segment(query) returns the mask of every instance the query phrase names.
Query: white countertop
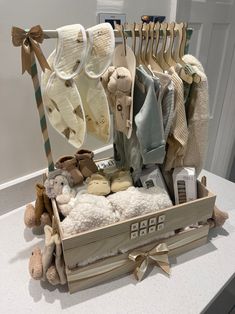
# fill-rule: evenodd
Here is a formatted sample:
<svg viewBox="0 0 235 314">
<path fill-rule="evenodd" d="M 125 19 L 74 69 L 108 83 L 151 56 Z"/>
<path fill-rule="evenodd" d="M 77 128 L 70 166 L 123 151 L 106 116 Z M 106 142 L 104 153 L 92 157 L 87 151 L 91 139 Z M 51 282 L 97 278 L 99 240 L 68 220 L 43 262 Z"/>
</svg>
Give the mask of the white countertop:
<svg viewBox="0 0 235 314">
<path fill-rule="evenodd" d="M 24 227 L 23 218 L 24 208 L 17 209 L 0 217 L 0 313 L 25 313 L 44 313 L 51 314 L 56 313 L 107 314 L 148 313 L 181 314 L 200 313 L 216 296 L 233 276 L 235 272 L 235 184 L 203 170 L 203 174 L 207 176 L 207 187 L 216 194 L 218 207 L 227 211 L 230 219 L 225 223 L 224 228 L 210 231 L 208 243 L 175 259 L 171 260 L 172 272 L 170 279 L 164 275 L 155 267 L 142 282 L 137 283 L 132 275 L 126 276 L 108 283 L 70 295 L 66 288 L 56 288 L 30 278 L 28 271 L 28 261 L 32 250 L 36 244 L 43 246 L 43 235 L 33 235 L 31 230 Z"/>
</svg>

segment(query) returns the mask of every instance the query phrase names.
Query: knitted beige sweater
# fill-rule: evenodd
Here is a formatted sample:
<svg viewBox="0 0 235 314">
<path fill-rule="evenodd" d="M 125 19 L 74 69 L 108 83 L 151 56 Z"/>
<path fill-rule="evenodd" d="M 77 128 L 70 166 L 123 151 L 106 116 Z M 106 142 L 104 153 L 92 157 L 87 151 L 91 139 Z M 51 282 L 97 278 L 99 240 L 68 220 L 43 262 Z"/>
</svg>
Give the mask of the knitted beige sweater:
<svg viewBox="0 0 235 314">
<path fill-rule="evenodd" d="M 185 62 L 191 64 L 195 70 L 201 77 L 201 82 L 197 84 L 193 83 L 191 87 L 190 94 L 189 102 L 187 105 L 188 111 L 187 109 L 188 128 L 189 134 L 188 141 L 184 157 L 183 164 L 185 166 L 192 166 L 196 168 L 197 175 L 201 170 L 206 156 L 208 141 L 208 126 L 209 118 L 208 87 L 208 83 L 206 75 L 203 68 L 201 64 L 194 56 L 190 55 L 186 55 L 182 58 Z"/>
<path fill-rule="evenodd" d="M 171 129 L 167 141 L 168 147 L 166 155 L 164 168 L 167 171 L 178 166 L 183 166 L 183 159 L 188 139 L 188 132 L 186 116 L 184 104 L 184 91 L 183 82 L 175 71 L 173 67 L 169 69 L 169 74 L 171 74 L 171 78 L 173 83 L 175 92 L 174 99 L 175 101 L 174 116 Z"/>
</svg>

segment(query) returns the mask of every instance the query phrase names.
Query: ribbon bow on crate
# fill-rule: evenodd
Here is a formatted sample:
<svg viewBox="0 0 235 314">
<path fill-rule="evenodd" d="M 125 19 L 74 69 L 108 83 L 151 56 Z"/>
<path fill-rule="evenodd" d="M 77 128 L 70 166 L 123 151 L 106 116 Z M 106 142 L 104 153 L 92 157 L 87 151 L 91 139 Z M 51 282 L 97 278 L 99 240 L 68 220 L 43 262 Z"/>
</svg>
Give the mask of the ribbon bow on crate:
<svg viewBox="0 0 235 314">
<path fill-rule="evenodd" d="M 129 254 L 129 259 L 137 263 L 137 267 L 135 269 L 134 274 L 138 281 L 141 281 L 146 271 L 151 260 L 154 261 L 154 264 L 159 267 L 165 272 L 169 275 L 170 273 L 170 267 L 168 258 L 168 254 L 169 250 L 166 244 L 167 243 L 161 243 L 156 246 L 150 250 L 146 252 L 142 252 L 138 250 L 134 251 L 133 252 Z"/>
</svg>

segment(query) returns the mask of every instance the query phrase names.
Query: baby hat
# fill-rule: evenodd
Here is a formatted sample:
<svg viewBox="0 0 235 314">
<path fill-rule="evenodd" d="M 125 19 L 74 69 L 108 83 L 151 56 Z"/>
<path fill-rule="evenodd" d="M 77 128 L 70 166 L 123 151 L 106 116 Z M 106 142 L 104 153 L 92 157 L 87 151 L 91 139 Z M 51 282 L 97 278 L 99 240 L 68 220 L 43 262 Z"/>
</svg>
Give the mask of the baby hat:
<svg viewBox="0 0 235 314">
<path fill-rule="evenodd" d="M 58 77 L 64 80 L 68 80 L 74 78 L 81 70 L 83 66 L 85 61 L 87 45 L 87 41 L 86 32 L 83 26 L 79 24 L 75 24 L 73 25 L 69 25 L 61 27 L 57 29 L 58 35 L 55 57 L 53 62 L 53 66 L 56 74 Z"/>
<path fill-rule="evenodd" d="M 88 46 L 86 59 L 84 67 L 86 73 L 89 77 L 94 78 L 98 78 L 106 71 L 112 60 L 112 56 L 114 51 L 115 43 L 114 32 L 112 27 L 110 23 L 102 23 L 87 29 L 88 42 Z"/>
</svg>

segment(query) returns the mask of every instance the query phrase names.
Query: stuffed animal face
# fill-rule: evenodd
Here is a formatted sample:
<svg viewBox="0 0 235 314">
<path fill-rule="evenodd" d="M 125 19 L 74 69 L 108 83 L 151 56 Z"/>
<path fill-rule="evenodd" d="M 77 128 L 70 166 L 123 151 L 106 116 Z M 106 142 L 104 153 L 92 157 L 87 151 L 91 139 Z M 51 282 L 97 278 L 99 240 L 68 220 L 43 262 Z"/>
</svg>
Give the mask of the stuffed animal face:
<svg viewBox="0 0 235 314">
<path fill-rule="evenodd" d="M 120 67 L 116 69 L 110 77 L 109 81 L 108 86 L 107 86 L 110 93 L 116 93 L 118 92 L 123 93 L 127 95 L 130 95 L 131 92 L 132 80 L 130 72 L 127 68 L 123 67 Z"/>
<path fill-rule="evenodd" d="M 64 187 L 68 185 L 68 181 L 64 176 L 60 175 L 58 175 L 54 180 L 53 186 L 55 194 L 58 195 L 62 194 L 63 190 Z"/>
<path fill-rule="evenodd" d="M 57 198 L 55 197 L 63 193 L 63 191 L 64 187 L 69 186 L 69 184 L 68 180 L 65 176 L 61 175 L 57 175 L 55 178 L 51 179 L 47 179 L 45 182 L 46 194 L 47 194 L 49 198 Z"/>
</svg>

